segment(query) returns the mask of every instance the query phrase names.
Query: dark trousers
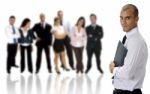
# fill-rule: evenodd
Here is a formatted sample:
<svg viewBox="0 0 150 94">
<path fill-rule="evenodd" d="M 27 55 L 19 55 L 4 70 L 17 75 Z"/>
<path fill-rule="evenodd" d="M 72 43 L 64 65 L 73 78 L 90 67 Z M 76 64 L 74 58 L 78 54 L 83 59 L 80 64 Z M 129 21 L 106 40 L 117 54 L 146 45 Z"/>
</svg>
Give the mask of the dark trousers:
<svg viewBox="0 0 150 94">
<path fill-rule="evenodd" d="M 101 49 L 97 48 L 87 48 L 87 57 L 88 55 L 87 59 L 88 57 L 87 67 L 87 71 L 89 71 L 92 65 L 92 57 L 94 53 L 96 57 L 97 69 L 100 70 L 101 70 L 101 65 L 100 67 L 101 63 L 100 57 L 101 53 Z"/>
<path fill-rule="evenodd" d="M 28 62 L 27 60 L 28 67 L 28 71 L 32 73 L 33 72 L 32 63 L 32 54 L 31 56 L 32 50 L 32 46 L 31 45 L 29 46 L 20 46 L 21 52 L 21 63 L 20 61 L 21 67 L 21 72 L 23 72 L 25 68 L 25 51 L 27 51 L 27 56 Z"/>
<path fill-rule="evenodd" d="M 65 46 L 67 53 L 67 55 L 69 60 L 69 64 L 71 68 L 74 69 L 73 51 L 72 51 L 72 47 L 70 43 L 70 38 L 68 36 L 64 39 L 64 46 Z M 61 62 L 63 61 L 61 60 Z M 63 64 L 63 63 L 62 63 Z M 62 66 L 63 66 L 63 65 Z"/>
<path fill-rule="evenodd" d="M 115 89 L 113 92 L 113 94 L 142 94 L 142 93 L 141 89 L 136 89 L 131 92 L 132 91 L 122 90 Z"/>
<path fill-rule="evenodd" d="M 37 53 L 36 66 L 36 72 L 39 72 L 41 64 L 42 52 L 44 49 L 46 56 L 47 64 L 47 68 L 49 72 L 51 71 L 51 67 L 50 56 L 50 50 L 49 46 L 37 46 Z"/>
<path fill-rule="evenodd" d="M 11 66 L 15 66 L 16 64 L 14 63 L 16 63 L 15 59 L 17 52 L 17 44 L 8 44 L 7 47 L 7 72 L 10 73 L 11 67 Z"/>
<path fill-rule="evenodd" d="M 78 47 L 80 48 L 74 47 L 73 48 L 73 49 L 75 53 L 77 64 L 76 66 L 77 70 L 78 71 L 84 72 L 83 71 L 83 64 L 82 60 L 83 56 L 83 47 Z"/>
</svg>

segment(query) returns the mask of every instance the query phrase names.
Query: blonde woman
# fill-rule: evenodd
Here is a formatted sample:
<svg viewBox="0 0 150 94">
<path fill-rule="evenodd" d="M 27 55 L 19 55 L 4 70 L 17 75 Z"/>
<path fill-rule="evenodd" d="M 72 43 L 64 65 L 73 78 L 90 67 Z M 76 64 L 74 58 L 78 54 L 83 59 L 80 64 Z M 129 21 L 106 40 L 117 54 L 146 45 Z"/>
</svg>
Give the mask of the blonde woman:
<svg viewBox="0 0 150 94">
<path fill-rule="evenodd" d="M 53 46 L 55 54 L 54 62 L 55 64 L 55 69 L 58 75 L 59 74 L 60 74 L 59 66 L 58 65 L 58 60 L 60 56 L 62 58 L 62 62 L 65 68 L 63 68 L 67 71 L 69 71 L 69 68 L 68 70 L 65 58 L 64 43 L 64 41 L 63 41 L 67 35 L 67 34 L 64 29 L 60 24 L 60 20 L 57 16 L 54 20 L 54 25 L 51 31 L 54 36 L 55 40 Z"/>
</svg>

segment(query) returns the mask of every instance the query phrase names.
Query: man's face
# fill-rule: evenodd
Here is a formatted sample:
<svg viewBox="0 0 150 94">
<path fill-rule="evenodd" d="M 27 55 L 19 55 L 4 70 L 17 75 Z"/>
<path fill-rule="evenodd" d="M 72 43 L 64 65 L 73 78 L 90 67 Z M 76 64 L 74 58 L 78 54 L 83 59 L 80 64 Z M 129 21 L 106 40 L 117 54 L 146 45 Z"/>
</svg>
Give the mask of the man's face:
<svg viewBox="0 0 150 94">
<path fill-rule="evenodd" d="M 61 19 L 63 19 L 63 12 L 61 11 L 58 12 L 58 17 Z"/>
<path fill-rule="evenodd" d="M 41 22 L 45 22 L 45 15 L 43 14 L 41 14 L 40 17 Z"/>
<path fill-rule="evenodd" d="M 120 22 L 122 26 L 123 30 L 123 31 L 127 32 L 136 27 L 137 25 L 138 20 L 138 16 L 135 16 L 134 14 L 134 10 L 132 9 L 128 9 L 124 11 L 121 11 L 120 18 Z"/>
<path fill-rule="evenodd" d="M 10 18 L 9 21 L 10 25 L 14 25 L 15 21 L 15 19 L 14 18 Z"/>
<path fill-rule="evenodd" d="M 96 17 L 95 16 L 91 16 L 90 18 L 91 22 L 91 24 L 96 24 Z"/>
</svg>

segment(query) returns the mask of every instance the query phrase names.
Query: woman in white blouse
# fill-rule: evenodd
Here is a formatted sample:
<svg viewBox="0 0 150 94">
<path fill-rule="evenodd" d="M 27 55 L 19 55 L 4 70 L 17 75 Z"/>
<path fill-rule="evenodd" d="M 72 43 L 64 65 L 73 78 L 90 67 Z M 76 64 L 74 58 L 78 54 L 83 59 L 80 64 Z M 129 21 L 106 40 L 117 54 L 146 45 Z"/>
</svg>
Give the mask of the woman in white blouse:
<svg viewBox="0 0 150 94">
<path fill-rule="evenodd" d="M 87 35 L 86 37 L 85 27 L 84 29 L 85 25 L 85 18 L 84 17 L 80 17 L 77 22 L 75 26 L 74 25 L 73 30 L 71 36 L 71 43 L 73 47 L 73 49 L 75 53 L 77 64 L 76 66 L 77 70 L 76 72 L 79 73 L 79 72 L 83 73 L 83 64 L 82 59 L 83 55 L 82 57 L 83 53 L 83 51 L 86 39 Z"/>
<path fill-rule="evenodd" d="M 59 73 L 60 75 L 60 71 L 58 65 L 58 60 L 61 55 L 62 62 L 65 68 L 63 68 L 67 71 L 69 71 L 69 68 L 68 70 L 65 58 L 64 44 L 64 40 L 63 42 L 64 38 L 68 35 L 67 34 L 64 29 L 60 24 L 60 20 L 57 16 L 54 20 L 54 25 L 51 31 L 55 38 L 54 45 L 53 44 L 55 55 L 54 61 L 55 63 L 55 69 L 58 75 Z"/>
</svg>

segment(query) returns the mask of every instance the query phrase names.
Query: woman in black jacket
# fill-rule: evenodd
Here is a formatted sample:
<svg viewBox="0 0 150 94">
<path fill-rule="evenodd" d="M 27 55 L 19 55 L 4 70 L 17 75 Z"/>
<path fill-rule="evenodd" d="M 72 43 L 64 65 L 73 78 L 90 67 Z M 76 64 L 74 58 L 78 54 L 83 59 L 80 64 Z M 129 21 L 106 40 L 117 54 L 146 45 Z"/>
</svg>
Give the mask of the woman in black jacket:
<svg viewBox="0 0 150 94">
<path fill-rule="evenodd" d="M 27 59 L 28 59 L 27 63 L 28 67 L 28 70 L 31 74 L 33 72 L 32 63 L 32 54 L 31 56 L 32 49 L 32 45 L 34 37 L 32 30 L 30 28 L 30 21 L 31 23 L 30 19 L 26 18 L 23 20 L 23 21 L 19 30 L 20 34 L 20 39 L 19 37 L 18 41 L 20 45 L 21 55 L 21 63 L 20 61 L 21 67 L 21 73 L 24 71 L 25 67 L 25 51 L 27 51 Z"/>
</svg>

